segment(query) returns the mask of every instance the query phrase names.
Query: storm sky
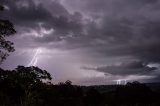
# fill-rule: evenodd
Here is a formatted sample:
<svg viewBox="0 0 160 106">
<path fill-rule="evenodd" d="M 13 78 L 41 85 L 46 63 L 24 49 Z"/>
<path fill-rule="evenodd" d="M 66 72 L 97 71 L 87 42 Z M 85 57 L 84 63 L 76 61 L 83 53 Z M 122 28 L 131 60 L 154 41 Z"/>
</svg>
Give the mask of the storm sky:
<svg viewBox="0 0 160 106">
<path fill-rule="evenodd" d="M 7 58 L 1 66 L 6 69 L 11 69 L 16 68 L 17 65 L 22 65 L 29 66 L 34 65 L 46 70 L 52 74 L 54 84 L 61 81 L 71 80 L 73 84 L 88 85 L 111 84 L 115 84 L 117 80 L 121 80 L 147 82 L 156 82 L 160 81 L 160 8 L 160 0 L 2 0 L 0 1 L 5 7 L 5 11 L 1 12 L 1 18 L 10 20 L 14 25 L 17 32 L 13 37 L 7 38 L 14 42 L 16 51 Z"/>
</svg>

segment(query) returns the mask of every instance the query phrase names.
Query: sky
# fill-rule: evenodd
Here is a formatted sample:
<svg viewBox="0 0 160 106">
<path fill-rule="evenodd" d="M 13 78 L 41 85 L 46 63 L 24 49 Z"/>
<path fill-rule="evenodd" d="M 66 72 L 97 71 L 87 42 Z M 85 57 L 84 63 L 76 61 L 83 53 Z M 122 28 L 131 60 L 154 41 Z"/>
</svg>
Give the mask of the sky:
<svg viewBox="0 0 160 106">
<path fill-rule="evenodd" d="M 6 69 L 13 69 L 17 67 L 17 65 L 32 66 L 37 66 L 50 72 L 53 78 L 53 83 L 57 83 L 62 81 L 71 80 L 73 84 L 88 85 L 101 85 L 116 84 L 119 80 L 122 83 L 135 81 L 151 83 L 152 82 L 160 82 L 160 4 L 160 0 L 0 0 L 0 2 L 5 6 L 5 10 L 1 14 L 1 18 L 10 20 L 13 24 L 17 32 L 13 37 L 6 38 L 13 42 L 16 50 L 15 52 L 11 53 L 9 57 L 5 60 L 1 66 Z"/>
</svg>

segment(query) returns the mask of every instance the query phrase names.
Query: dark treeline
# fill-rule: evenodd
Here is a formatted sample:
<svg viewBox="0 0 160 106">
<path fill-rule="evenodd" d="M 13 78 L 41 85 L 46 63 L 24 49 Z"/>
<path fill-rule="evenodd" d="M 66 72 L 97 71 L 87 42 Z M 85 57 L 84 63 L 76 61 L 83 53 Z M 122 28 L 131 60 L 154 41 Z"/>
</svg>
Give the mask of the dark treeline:
<svg viewBox="0 0 160 106">
<path fill-rule="evenodd" d="M 128 84 L 124 85 L 114 86 L 115 89 L 112 89 L 101 92 L 101 87 L 105 87 L 106 89 L 111 86 L 92 86 L 88 87 L 80 86 L 74 86 L 71 81 L 62 82 L 56 85 L 52 84 L 51 81 L 51 75 L 46 71 L 34 66 L 30 67 L 18 66 L 16 69 L 12 70 L 6 70 L 0 69 L 0 106 L 160 106 L 160 89 L 155 91 L 153 91 L 148 87 L 145 85 L 138 82 L 126 83 Z"/>
</svg>

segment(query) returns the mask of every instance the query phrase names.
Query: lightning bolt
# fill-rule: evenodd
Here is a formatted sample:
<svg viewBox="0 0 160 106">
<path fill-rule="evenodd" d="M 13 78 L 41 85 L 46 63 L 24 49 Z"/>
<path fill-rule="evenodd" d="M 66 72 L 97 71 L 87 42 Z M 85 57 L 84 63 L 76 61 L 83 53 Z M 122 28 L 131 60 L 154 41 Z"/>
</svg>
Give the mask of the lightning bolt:
<svg viewBox="0 0 160 106">
<path fill-rule="evenodd" d="M 121 81 L 123 80 L 117 80 L 117 85 L 121 85 Z"/>
<path fill-rule="evenodd" d="M 117 82 L 115 83 L 118 85 L 126 85 L 127 83 L 127 79 L 120 79 L 118 80 L 112 80 Z"/>
<path fill-rule="evenodd" d="M 35 66 L 37 64 L 38 60 L 39 57 L 37 56 L 41 53 L 41 49 L 39 48 L 38 48 L 35 53 L 32 59 L 28 65 L 29 66 Z"/>
<path fill-rule="evenodd" d="M 39 31 L 34 30 L 30 30 L 32 31 L 30 32 L 22 35 L 32 35 L 36 37 L 43 37 L 44 35 L 48 35 L 53 33 L 54 31 L 54 29 L 52 28 L 48 30 L 42 26 L 43 24 L 44 23 L 40 23 L 39 26 L 40 27 Z M 33 57 L 28 65 L 29 66 L 35 66 L 37 63 L 39 58 L 39 54 L 42 52 L 42 48 L 38 48 L 38 50 L 37 48 Z"/>
</svg>

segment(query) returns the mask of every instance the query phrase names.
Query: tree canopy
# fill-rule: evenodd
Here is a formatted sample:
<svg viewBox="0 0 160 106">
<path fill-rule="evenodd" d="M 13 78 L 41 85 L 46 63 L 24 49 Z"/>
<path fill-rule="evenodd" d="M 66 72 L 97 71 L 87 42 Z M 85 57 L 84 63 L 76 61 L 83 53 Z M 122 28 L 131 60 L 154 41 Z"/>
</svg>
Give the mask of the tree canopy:
<svg viewBox="0 0 160 106">
<path fill-rule="evenodd" d="M 9 53 L 14 51 L 15 50 L 13 44 L 13 42 L 7 40 L 6 38 L 16 33 L 16 32 L 13 25 L 10 21 L 3 19 L 0 18 L 0 62 L 1 64 L 3 60 L 7 58 L 6 57 L 10 54 Z M 0 11 L 4 11 L 4 7 L 2 6 L 0 6 Z"/>
</svg>

